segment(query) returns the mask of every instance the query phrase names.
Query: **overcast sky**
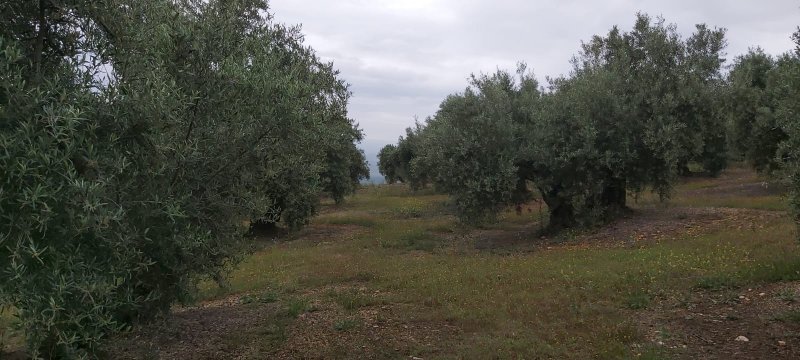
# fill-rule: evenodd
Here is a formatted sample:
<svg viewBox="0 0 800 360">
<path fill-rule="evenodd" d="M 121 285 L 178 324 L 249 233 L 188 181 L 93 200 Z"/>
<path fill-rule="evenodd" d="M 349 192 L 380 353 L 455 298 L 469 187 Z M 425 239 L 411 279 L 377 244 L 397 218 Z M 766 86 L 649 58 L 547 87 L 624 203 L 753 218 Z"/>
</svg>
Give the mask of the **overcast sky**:
<svg viewBox="0 0 800 360">
<path fill-rule="evenodd" d="M 769 53 L 779 54 L 794 48 L 789 36 L 800 23 L 800 0 L 681 0 L 663 1 L 603 0 L 544 0 L 534 1 L 510 0 L 271 0 L 271 7 L 277 21 L 288 24 L 302 24 L 307 44 L 313 47 L 323 59 L 333 61 L 353 91 L 349 112 L 365 131 L 366 140 L 361 146 L 372 156 L 381 145 L 395 142 L 417 115 L 421 121 L 435 113 L 439 104 L 448 94 L 464 90 L 470 73 L 491 72 L 498 68 L 513 70 L 518 61 L 525 61 L 542 82 L 545 76 L 564 74 L 570 70 L 569 60 L 578 50 L 581 42 L 596 34 L 604 34 L 615 24 L 626 30 L 631 28 L 637 11 L 664 17 L 668 23 L 675 23 L 682 34 L 687 37 L 698 23 L 727 28 L 728 60 L 747 51 L 748 47 L 760 46 Z"/>
</svg>

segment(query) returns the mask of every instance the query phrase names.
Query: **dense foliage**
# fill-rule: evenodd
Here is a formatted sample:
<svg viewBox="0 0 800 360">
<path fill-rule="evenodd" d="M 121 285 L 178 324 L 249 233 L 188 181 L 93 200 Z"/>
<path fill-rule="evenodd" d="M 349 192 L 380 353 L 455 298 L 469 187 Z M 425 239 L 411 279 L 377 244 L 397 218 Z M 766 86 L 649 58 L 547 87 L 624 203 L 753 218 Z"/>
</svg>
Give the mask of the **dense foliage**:
<svg viewBox="0 0 800 360">
<path fill-rule="evenodd" d="M 397 182 L 407 183 L 414 189 L 420 189 L 429 183 L 427 172 L 413 169 L 413 160 L 418 157 L 421 150 L 420 135 L 424 128 L 421 124 L 417 122 L 414 128 L 407 128 L 405 137 L 399 137 L 397 145 L 389 144 L 385 146 L 379 151 L 378 158 L 378 163 L 379 171 L 385 178 L 387 183 L 391 184 Z"/>
<path fill-rule="evenodd" d="M 775 58 L 758 49 L 751 49 L 748 53 L 737 58 L 729 75 L 729 88 L 727 92 L 726 109 L 728 124 L 728 141 L 735 156 L 741 157 L 757 170 L 771 175 L 774 179 L 788 183 L 790 190 L 790 204 L 800 224 L 800 169 L 800 98 L 800 29 L 792 36 L 796 46 L 795 50 Z"/>
<path fill-rule="evenodd" d="M 272 22 L 265 0 L 203 1 L 11 1 L 0 3 L 0 211 L 0 306 L 13 306 L 32 356 L 77 358 L 91 355 L 105 335 L 168 309 L 173 302 L 190 299 L 195 284 L 202 278 L 221 279 L 226 266 L 240 254 L 248 220 L 279 222 L 294 227 L 307 223 L 324 189 L 340 200 L 366 173 L 363 154 L 354 147 L 362 135 L 345 111 L 350 92 L 329 63 L 322 62 L 303 42 L 300 30 Z"/>
<path fill-rule="evenodd" d="M 778 144 L 786 138 L 784 131 L 778 126 L 775 111 L 776 104 L 772 88 L 778 76 L 775 59 L 759 49 L 751 49 L 747 54 L 737 57 L 729 76 L 729 86 L 726 98 L 726 111 L 728 119 L 728 141 L 733 155 L 746 161 L 758 171 L 770 173 L 777 169 L 779 165 L 775 156 Z"/>
<path fill-rule="evenodd" d="M 790 184 L 790 205 L 794 213 L 795 220 L 800 226 L 800 27 L 792 36 L 796 46 L 793 52 L 782 56 L 778 61 L 776 72 L 770 87 L 771 95 L 776 99 L 775 114 L 778 123 L 786 135 L 786 139 L 780 143 L 776 157 L 781 163 L 781 175 Z"/>
</svg>

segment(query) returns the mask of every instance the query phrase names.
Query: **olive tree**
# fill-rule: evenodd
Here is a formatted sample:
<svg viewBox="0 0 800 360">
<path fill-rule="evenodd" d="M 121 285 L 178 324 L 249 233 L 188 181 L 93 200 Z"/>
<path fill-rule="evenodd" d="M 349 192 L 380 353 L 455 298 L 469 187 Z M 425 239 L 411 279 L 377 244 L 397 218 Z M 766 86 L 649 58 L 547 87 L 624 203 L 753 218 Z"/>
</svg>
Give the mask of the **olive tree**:
<svg viewBox="0 0 800 360">
<path fill-rule="evenodd" d="M 520 146 L 524 140 L 519 138 L 519 128 L 526 120 L 523 104 L 539 97 L 538 86 L 532 75 L 525 72 L 525 66 L 520 66 L 516 77 L 502 70 L 490 75 L 472 76 L 470 84 L 462 93 L 450 95 L 441 105 L 435 116 L 428 120 L 425 130 L 420 132 L 420 155 L 412 161 L 412 167 L 416 173 L 426 174 L 439 190 L 451 195 L 463 219 L 470 221 L 491 221 L 499 210 L 527 196 L 527 191 L 518 191 L 517 186 L 525 186 L 524 179 L 519 183 L 518 168 L 516 164 Z"/>
<path fill-rule="evenodd" d="M 780 163 L 780 174 L 789 184 L 790 191 L 789 198 L 795 221 L 800 225 L 800 27 L 792 36 L 796 46 L 794 51 L 779 58 L 771 80 L 767 87 L 770 94 L 775 100 L 775 116 L 780 127 L 787 138 L 778 144 L 778 150 L 776 158 Z"/>
<path fill-rule="evenodd" d="M 673 25 L 666 25 L 662 19 L 654 21 L 646 15 L 639 13 L 632 31 L 624 32 L 615 27 L 605 36 L 596 36 L 584 44 L 581 53 L 573 60 L 574 68 L 571 76 L 551 80 L 551 91 L 544 95 L 537 112 L 523 137 L 529 139 L 521 168 L 539 189 L 550 210 L 550 224 L 553 229 L 603 220 L 625 209 L 628 194 L 635 195 L 649 189 L 656 192 L 663 198 L 668 197 L 675 177 L 688 160 L 710 156 L 709 151 L 725 153 L 720 144 L 725 140 L 712 135 L 721 119 L 717 111 L 694 112 L 702 103 L 714 98 L 719 79 L 720 57 L 724 42 L 724 30 L 710 30 L 703 25 L 686 41 L 682 40 Z M 721 159 L 708 164 L 710 172 L 719 172 Z"/>
<path fill-rule="evenodd" d="M 417 122 L 414 128 L 410 127 L 406 129 L 406 136 L 399 137 L 397 145 L 388 144 L 381 149 L 379 153 L 379 171 L 383 175 L 388 183 L 402 182 L 410 185 L 412 189 L 419 189 L 425 186 L 429 181 L 425 172 L 421 171 L 415 171 L 412 165 L 414 159 L 418 157 L 421 150 L 420 137 L 424 129 L 423 125 Z"/>
<path fill-rule="evenodd" d="M 501 71 L 490 76 L 473 76 L 470 86 L 462 93 L 450 95 L 423 128 L 414 133 L 421 141 L 411 162 L 412 175 L 427 175 L 438 188 L 452 195 L 463 218 L 471 220 L 491 220 L 503 207 L 529 200 L 532 188 L 536 188 L 549 209 L 551 230 L 604 220 L 625 209 L 628 195 L 651 189 L 664 198 L 669 195 L 673 181 L 688 161 L 711 156 L 722 157 L 706 164 L 710 173 L 717 173 L 724 164 L 724 138 L 713 132 L 723 120 L 718 109 L 694 112 L 700 106 L 716 99 L 720 83 L 721 52 L 724 46 L 724 31 L 699 25 L 688 41 L 681 38 L 673 26 L 639 13 L 632 31 L 624 32 L 615 27 L 605 36 L 597 36 L 583 45 L 581 53 L 574 59 L 572 74 L 550 80 L 550 89 L 542 94 L 534 78 L 520 69 L 518 78 Z"/>
<path fill-rule="evenodd" d="M 91 357 L 104 336 L 169 309 L 175 301 L 190 301 L 197 281 L 206 278 L 221 280 L 227 267 L 241 255 L 248 219 L 280 220 L 291 226 L 303 225 L 314 212 L 326 166 L 325 149 L 351 149 L 357 129 L 346 116 L 347 88 L 331 65 L 319 60 L 313 50 L 303 44 L 301 30 L 273 22 L 265 0 L 204 1 L 31 1 L 14 0 L 0 3 L 0 272 L 0 306 L 13 306 L 33 357 Z"/>
<path fill-rule="evenodd" d="M 785 139 L 786 135 L 782 128 L 778 125 L 775 110 L 776 104 L 773 98 L 773 93 L 767 88 L 777 80 L 776 60 L 770 55 L 765 53 L 760 48 L 752 49 L 746 54 L 736 58 L 732 69 L 728 77 L 729 84 L 726 96 L 726 110 L 728 133 L 728 140 L 731 150 L 737 158 L 743 159 L 758 171 L 768 173 L 775 171 L 779 166 L 775 156 L 779 143 Z"/>
<path fill-rule="evenodd" d="M 400 174 L 398 173 L 399 161 L 397 157 L 397 147 L 393 144 L 387 144 L 379 151 L 378 158 L 378 163 L 379 173 L 385 177 L 385 181 L 389 184 L 393 184 L 397 182 L 402 182 L 403 180 Z"/>
<path fill-rule="evenodd" d="M 364 152 L 356 147 L 355 142 L 359 142 L 363 139 L 363 135 L 360 130 L 348 123 L 341 133 L 336 133 L 335 136 L 340 136 L 343 138 L 338 139 L 325 151 L 326 165 L 324 170 L 321 175 L 323 188 L 334 200 L 338 205 L 344 201 L 345 196 L 354 194 L 360 184 L 361 180 L 369 178 L 369 170 L 367 161 Z"/>
</svg>

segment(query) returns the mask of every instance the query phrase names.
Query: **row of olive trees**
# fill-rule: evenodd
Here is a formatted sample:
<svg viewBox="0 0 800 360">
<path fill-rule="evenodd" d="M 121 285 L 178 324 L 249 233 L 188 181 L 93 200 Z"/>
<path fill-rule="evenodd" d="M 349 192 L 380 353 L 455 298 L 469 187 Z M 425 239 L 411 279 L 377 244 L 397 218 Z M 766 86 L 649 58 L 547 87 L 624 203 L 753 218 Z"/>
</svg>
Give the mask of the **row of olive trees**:
<svg viewBox="0 0 800 360">
<path fill-rule="evenodd" d="M 790 203 L 799 222 L 800 220 L 800 28 L 793 36 L 796 47 L 793 51 L 774 58 L 759 49 L 753 49 L 746 54 L 737 58 L 730 74 L 730 85 L 727 108 L 729 119 L 728 137 L 732 151 L 756 169 L 788 183 L 791 191 Z"/>
<path fill-rule="evenodd" d="M 172 303 L 189 299 L 199 279 L 218 279 L 242 251 L 249 220 L 296 227 L 308 222 L 323 190 L 339 201 L 368 173 L 363 154 L 354 146 L 363 135 L 346 113 L 349 89 L 329 63 L 322 62 L 304 42 L 299 29 L 273 23 L 265 0 L 194 1 L 190 0 L 104 1 L 75 0 L 55 1 L 10 0 L 0 3 L 0 307 L 14 311 L 33 357 L 91 358 L 106 335 L 167 310 Z"/>
<path fill-rule="evenodd" d="M 387 146 L 381 153 L 380 170 L 390 178 L 419 185 L 429 183 L 451 195 L 463 218 L 471 220 L 491 220 L 502 208 L 529 200 L 534 187 L 549 208 L 550 229 L 556 229 L 599 221 L 625 209 L 627 195 L 651 189 L 666 198 L 677 175 L 687 172 L 689 162 L 701 163 L 708 173 L 715 174 L 724 169 L 726 157 L 726 137 L 718 132 L 726 121 L 720 95 L 725 89 L 720 69 L 723 62 L 724 30 L 699 25 L 689 38 L 683 40 L 672 25 L 639 14 L 632 30 L 625 32 L 615 27 L 606 36 L 596 36 L 582 45 L 582 51 L 573 59 L 573 69 L 569 76 L 549 79 L 550 88 L 542 89 L 531 74 L 521 65 L 516 75 L 501 71 L 491 75 L 473 76 L 470 86 L 462 93 L 450 95 L 441 105 L 438 113 L 394 145 Z"/>
</svg>

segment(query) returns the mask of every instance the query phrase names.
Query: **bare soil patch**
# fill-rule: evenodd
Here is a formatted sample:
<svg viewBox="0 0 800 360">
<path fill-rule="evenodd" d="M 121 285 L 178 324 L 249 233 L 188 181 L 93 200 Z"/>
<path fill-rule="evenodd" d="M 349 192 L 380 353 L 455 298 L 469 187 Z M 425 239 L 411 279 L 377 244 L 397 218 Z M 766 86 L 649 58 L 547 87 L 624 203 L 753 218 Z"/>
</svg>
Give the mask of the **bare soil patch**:
<svg viewBox="0 0 800 360">
<path fill-rule="evenodd" d="M 762 287 L 721 292 L 698 291 L 691 294 L 690 298 L 679 303 L 670 303 L 660 304 L 652 309 L 638 315 L 641 319 L 641 329 L 651 343 L 670 349 L 678 358 L 693 359 L 800 359 L 800 322 L 785 319 L 786 314 L 792 311 L 800 311 L 800 282 L 768 284 Z M 792 300 L 788 294 L 793 294 L 796 300 Z"/>
<path fill-rule="evenodd" d="M 114 345 L 109 354 L 109 358 L 120 359 L 238 359 L 247 358 L 257 351 L 266 338 L 280 331 L 276 326 L 279 309 L 275 304 L 239 304 L 237 300 L 231 303 L 208 305 L 176 311 L 155 323 L 136 329 L 111 342 Z"/>
<path fill-rule="evenodd" d="M 690 196 L 696 196 L 700 195 L 704 196 L 725 197 L 753 197 L 777 195 L 783 194 L 787 191 L 786 187 L 781 185 L 767 182 L 753 182 L 749 183 L 743 183 L 721 184 L 720 185 L 686 191 L 683 195 Z"/>
<path fill-rule="evenodd" d="M 681 195 L 690 196 L 738 197 L 754 197 L 776 195 L 784 194 L 788 190 L 784 185 L 777 183 L 771 182 L 766 179 L 761 178 L 755 173 L 748 169 L 736 168 L 725 170 L 718 178 L 705 178 L 701 177 L 689 178 L 684 178 L 682 183 L 697 187 L 698 188 L 683 191 Z"/>
<path fill-rule="evenodd" d="M 175 309 L 170 315 L 156 323 L 138 328 L 112 341 L 113 346 L 108 358 L 121 359 L 322 359 L 340 358 L 379 359 L 418 356 L 429 356 L 443 351 L 445 340 L 459 335 L 460 331 L 455 325 L 427 320 L 417 305 L 410 304 L 377 302 L 360 305 L 353 309 L 346 309 L 326 295 L 331 291 L 350 293 L 367 298 L 384 298 L 387 294 L 361 286 L 339 285 L 307 291 L 299 295 L 308 301 L 307 308 L 295 318 L 287 314 L 286 302 L 242 304 L 242 300 L 248 295 L 237 295 L 204 303 L 196 307 Z"/>
<path fill-rule="evenodd" d="M 307 243 L 318 244 L 355 236 L 357 234 L 365 230 L 363 226 L 348 224 L 314 224 L 292 235 L 291 239 L 299 240 Z"/>
<path fill-rule="evenodd" d="M 411 305 L 392 304 L 360 309 L 352 314 L 335 308 L 328 308 L 300 315 L 288 332 L 288 339 L 274 355 L 274 359 L 328 359 L 333 358 L 350 359 L 354 358 L 365 359 L 408 358 L 416 356 L 425 357 L 434 355 L 443 351 L 444 339 L 456 336 L 461 332 L 456 326 L 431 322 L 424 319 L 418 319 L 408 316 L 419 313 L 420 309 Z"/>
</svg>

